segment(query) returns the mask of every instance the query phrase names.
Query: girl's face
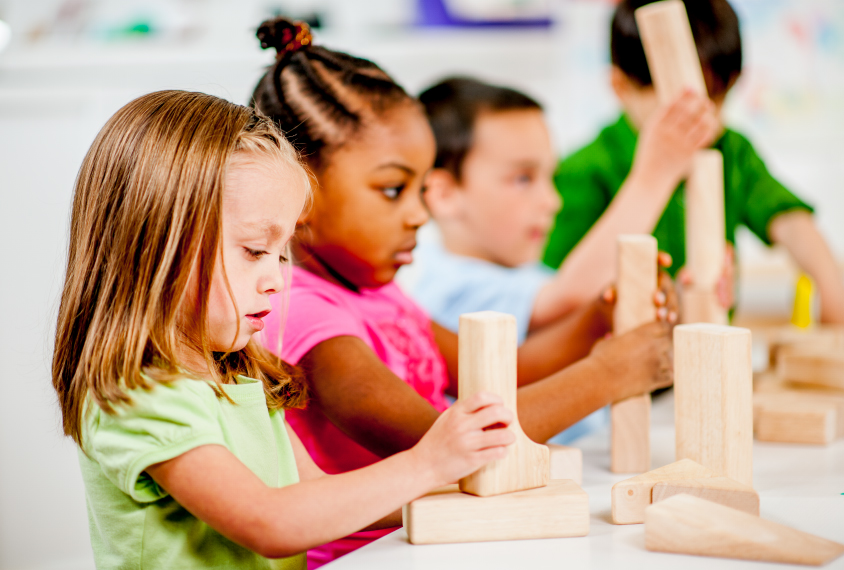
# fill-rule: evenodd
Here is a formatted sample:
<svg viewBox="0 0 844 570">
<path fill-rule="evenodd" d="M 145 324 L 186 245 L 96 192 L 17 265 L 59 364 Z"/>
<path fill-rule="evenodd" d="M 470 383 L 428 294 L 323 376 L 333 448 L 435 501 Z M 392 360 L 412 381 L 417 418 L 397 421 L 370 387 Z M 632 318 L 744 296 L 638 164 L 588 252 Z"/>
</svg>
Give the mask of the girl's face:
<svg viewBox="0 0 844 570">
<path fill-rule="evenodd" d="M 416 105 L 407 104 L 398 106 L 386 112 L 379 121 L 366 127 L 353 142 L 332 152 L 328 164 L 318 176 L 319 188 L 315 193 L 313 206 L 302 219 L 307 228 L 299 238 L 306 250 L 296 257 L 307 266 L 315 257 L 343 280 L 357 288 L 381 286 L 391 281 L 400 267 L 411 262 L 417 229 L 428 220 L 428 215 L 421 198 L 425 176 L 432 166 L 435 158 L 435 141 L 426 118 Z"/>
<path fill-rule="evenodd" d="M 263 319 L 270 311 L 270 295 L 280 292 L 284 285 L 280 270 L 280 262 L 305 202 L 307 190 L 291 167 L 277 159 L 246 153 L 238 153 L 228 167 L 223 198 L 221 249 L 216 262 L 210 289 L 208 311 L 208 327 L 212 351 L 236 351 L 245 347 L 252 335 L 263 328 Z M 226 275 L 231 289 L 231 295 L 226 286 Z"/>
</svg>

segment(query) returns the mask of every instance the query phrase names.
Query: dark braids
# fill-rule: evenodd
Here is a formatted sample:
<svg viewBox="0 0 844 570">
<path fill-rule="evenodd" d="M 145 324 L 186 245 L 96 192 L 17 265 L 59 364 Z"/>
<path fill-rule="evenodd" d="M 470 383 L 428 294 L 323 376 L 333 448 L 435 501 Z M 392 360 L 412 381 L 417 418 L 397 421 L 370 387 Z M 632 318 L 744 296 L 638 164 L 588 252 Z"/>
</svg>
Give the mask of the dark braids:
<svg viewBox="0 0 844 570">
<path fill-rule="evenodd" d="M 281 17 L 262 23 L 256 34 L 263 48 L 276 48 L 278 60 L 268 69 L 255 88 L 251 105 L 275 121 L 313 168 L 320 169 L 326 152 L 341 147 L 367 121 L 399 103 L 413 100 L 389 75 L 371 61 L 313 45 L 306 25 Z"/>
</svg>

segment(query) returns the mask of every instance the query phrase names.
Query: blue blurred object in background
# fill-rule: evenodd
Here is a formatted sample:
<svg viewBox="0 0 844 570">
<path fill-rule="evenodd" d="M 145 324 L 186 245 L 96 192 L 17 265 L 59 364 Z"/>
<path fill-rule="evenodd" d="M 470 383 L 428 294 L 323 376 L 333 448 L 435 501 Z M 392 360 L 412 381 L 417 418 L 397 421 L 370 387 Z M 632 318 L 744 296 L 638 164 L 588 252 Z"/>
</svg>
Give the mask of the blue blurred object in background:
<svg viewBox="0 0 844 570">
<path fill-rule="evenodd" d="M 461 2 L 457 0 L 417 0 L 417 25 L 425 27 L 436 27 L 440 26 L 465 27 L 549 27 L 553 24 L 547 2 L 538 1 L 530 2 L 515 0 L 509 0 L 487 3 L 487 6 L 494 9 L 484 9 L 476 2 Z"/>
</svg>

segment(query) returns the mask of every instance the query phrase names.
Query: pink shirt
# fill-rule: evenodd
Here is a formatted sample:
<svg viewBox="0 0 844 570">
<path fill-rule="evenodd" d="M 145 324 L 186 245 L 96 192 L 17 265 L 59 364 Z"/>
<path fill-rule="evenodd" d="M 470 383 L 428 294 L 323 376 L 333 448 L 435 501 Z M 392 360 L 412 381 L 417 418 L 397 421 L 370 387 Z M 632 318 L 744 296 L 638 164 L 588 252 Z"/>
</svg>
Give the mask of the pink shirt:
<svg viewBox="0 0 844 570">
<path fill-rule="evenodd" d="M 440 412 L 448 407 L 445 392 L 448 382 L 446 366 L 434 340 L 430 318 L 393 283 L 374 289 L 364 289 L 354 292 L 318 277 L 301 268 L 294 267 L 281 353 L 285 360 L 295 364 L 313 347 L 326 340 L 340 336 L 353 336 L 361 339 L 393 373 L 408 384 Z M 331 423 L 317 407 L 310 405 L 307 409 L 286 411 L 286 417 L 317 465 L 327 473 L 342 473 L 372 464 L 380 458 L 352 440 Z M 309 568 L 316 568 L 366 544 L 391 531 L 382 530 L 358 533 L 309 551 Z M 277 351 L 283 295 L 273 295 L 272 299 L 273 311 L 266 317 L 262 343 L 271 350 Z"/>
</svg>

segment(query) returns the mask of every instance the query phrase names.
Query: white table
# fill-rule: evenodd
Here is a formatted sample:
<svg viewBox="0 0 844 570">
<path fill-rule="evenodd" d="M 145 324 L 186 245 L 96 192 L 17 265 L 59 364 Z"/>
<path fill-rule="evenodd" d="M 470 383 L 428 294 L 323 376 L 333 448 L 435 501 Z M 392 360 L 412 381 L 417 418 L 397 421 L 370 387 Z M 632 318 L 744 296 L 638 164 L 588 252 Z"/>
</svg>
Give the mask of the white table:
<svg viewBox="0 0 844 570">
<path fill-rule="evenodd" d="M 411 545 L 404 530 L 400 529 L 326 566 L 331 570 L 367 570 L 379 568 L 418 570 L 429 569 L 444 570 L 477 568 L 487 570 L 616 568 L 658 570 L 728 568 L 752 570 L 762 568 L 803 568 L 807 567 L 658 553 L 644 550 L 644 525 L 614 525 L 610 523 L 611 502 L 610 491 L 613 484 L 631 476 L 612 474 L 609 470 L 609 442 L 608 429 L 580 439 L 575 445 L 583 449 L 584 457 L 583 487 L 589 495 L 591 518 L 589 536 L 577 538 L 434 545 Z M 754 486 L 760 496 L 762 517 L 839 542 L 844 542 L 844 439 L 825 447 L 754 442 Z M 674 461 L 673 399 L 670 394 L 654 400 L 652 415 L 652 466 L 656 468 Z M 844 555 L 823 568 L 844 570 Z"/>
</svg>

